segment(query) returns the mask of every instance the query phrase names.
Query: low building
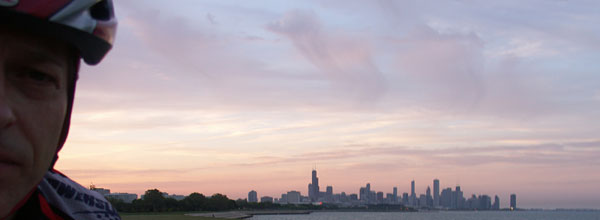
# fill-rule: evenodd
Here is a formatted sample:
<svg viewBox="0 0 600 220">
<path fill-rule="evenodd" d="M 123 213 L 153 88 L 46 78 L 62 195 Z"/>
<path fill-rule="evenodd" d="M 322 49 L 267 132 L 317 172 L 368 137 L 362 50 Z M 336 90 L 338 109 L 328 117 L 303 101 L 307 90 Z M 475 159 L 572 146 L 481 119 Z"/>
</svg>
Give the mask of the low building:
<svg viewBox="0 0 600 220">
<path fill-rule="evenodd" d="M 137 194 L 123 193 L 109 193 L 111 194 L 103 195 L 107 198 L 115 199 L 117 200 L 121 200 L 126 203 L 132 203 L 132 201 L 137 199 L 138 195 Z"/>
<path fill-rule="evenodd" d="M 290 191 L 286 193 L 287 203 L 296 204 L 301 202 L 301 196 L 300 192 L 296 191 Z"/>
<path fill-rule="evenodd" d="M 260 202 L 263 203 L 270 202 L 268 203 L 273 203 L 273 198 L 269 196 L 263 196 L 262 198 L 261 196 Z"/>
<path fill-rule="evenodd" d="M 103 196 L 105 196 L 109 194 L 110 194 L 110 189 L 100 188 L 95 187 L 95 185 L 90 185 L 89 189 L 92 191 L 93 191 L 97 192 Z"/>
<path fill-rule="evenodd" d="M 184 200 L 183 199 L 187 196 L 182 195 L 172 194 L 170 195 L 168 195 L 167 198 L 172 198 L 178 201 Z"/>
</svg>

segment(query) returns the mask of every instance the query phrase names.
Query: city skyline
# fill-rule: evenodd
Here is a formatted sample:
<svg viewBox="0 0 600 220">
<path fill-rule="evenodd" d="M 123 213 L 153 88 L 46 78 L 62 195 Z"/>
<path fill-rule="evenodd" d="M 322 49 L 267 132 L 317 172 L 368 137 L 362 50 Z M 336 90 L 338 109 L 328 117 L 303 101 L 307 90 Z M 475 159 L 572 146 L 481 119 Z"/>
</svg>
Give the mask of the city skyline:
<svg viewBox="0 0 600 220">
<path fill-rule="evenodd" d="M 501 210 L 499 209 L 513 210 L 522 209 L 517 205 L 516 194 L 510 193 L 510 201 L 506 202 L 505 206 L 502 205 L 500 198 L 497 194 L 492 197 L 486 194 L 479 194 L 475 193 L 465 197 L 465 193 L 460 186 L 440 188 L 440 180 L 436 178 L 432 180 L 433 186 L 433 195 L 431 185 L 427 185 L 425 193 L 419 193 L 416 189 L 416 184 L 413 179 L 410 183 L 410 192 L 398 192 L 396 185 L 392 189 L 392 193 L 385 191 L 381 191 L 371 188 L 371 184 L 368 181 L 365 186 L 359 188 L 358 193 L 341 191 L 337 192 L 333 191 L 334 185 L 326 185 L 326 191 L 320 191 L 319 179 L 317 171 L 314 167 L 311 173 L 311 180 L 308 186 L 307 194 L 303 195 L 300 191 L 293 190 L 282 192 L 280 197 L 269 195 L 264 195 L 260 196 L 257 191 L 251 189 L 246 200 L 249 202 L 271 202 L 285 204 L 292 204 L 327 203 L 339 205 L 343 207 L 350 207 L 373 204 L 398 204 L 419 209 L 423 208 L 430 209 L 455 209 L 478 210 Z"/>
<path fill-rule="evenodd" d="M 81 66 L 69 136 L 55 168 L 84 185 L 95 184 L 115 191 L 141 194 L 147 189 L 156 188 L 182 196 L 197 191 L 207 195 L 222 193 L 235 198 L 245 198 L 250 189 L 274 196 L 292 188 L 307 195 L 307 167 L 317 163 L 320 175 L 319 183 L 334 185 L 333 191 L 352 191 L 368 182 L 375 188 L 390 192 L 395 185 L 399 192 L 410 192 L 410 181 L 415 179 L 417 192 L 424 192 L 434 177 L 442 180 L 441 187 L 460 185 L 467 193 L 498 194 L 503 204 L 511 193 L 518 194 L 518 206 L 527 208 L 600 208 L 600 162 L 599 113 L 600 105 L 600 36 L 598 1 L 451 1 L 387 0 L 365 1 L 342 0 L 320 1 L 176 1 L 129 0 L 114 2 L 119 24 L 113 50 L 98 67 Z"/>
</svg>

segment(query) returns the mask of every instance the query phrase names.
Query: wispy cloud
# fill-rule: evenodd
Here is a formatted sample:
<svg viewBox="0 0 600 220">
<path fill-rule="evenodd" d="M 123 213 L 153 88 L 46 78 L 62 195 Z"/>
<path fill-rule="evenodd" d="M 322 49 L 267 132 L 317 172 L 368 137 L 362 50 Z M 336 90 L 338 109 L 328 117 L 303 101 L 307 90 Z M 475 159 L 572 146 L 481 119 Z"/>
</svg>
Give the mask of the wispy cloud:
<svg viewBox="0 0 600 220">
<path fill-rule="evenodd" d="M 287 156 L 259 156 L 250 161 L 256 162 L 235 164 L 237 166 L 279 166 L 288 164 L 318 162 L 327 163 L 331 161 L 345 161 L 368 157 L 382 158 L 392 158 L 396 161 L 418 161 L 426 166 L 438 165 L 464 167 L 491 164 L 535 165 L 558 166 L 575 165 L 596 166 L 600 164 L 596 159 L 600 154 L 600 141 L 586 142 L 560 143 L 533 145 L 501 146 L 471 147 L 461 147 L 436 149 L 395 146 L 346 146 L 333 150 L 327 150 Z M 394 166 L 406 166 L 406 163 L 396 162 Z"/>
<path fill-rule="evenodd" d="M 336 35 L 335 29 L 323 25 L 317 15 L 313 11 L 297 10 L 293 10 L 285 13 L 280 20 L 270 23 L 266 29 L 282 35 L 291 40 L 296 49 L 312 64 L 318 68 L 331 82 L 333 87 L 341 89 L 336 96 L 343 99 L 348 97 L 357 99 L 358 103 L 363 104 L 375 101 L 385 92 L 386 86 L 384 82 L 384 78 L 379 69 L 374 65 L 370 54 L 368 42 L 352 39 L 350 36 Z"/>
</svg>

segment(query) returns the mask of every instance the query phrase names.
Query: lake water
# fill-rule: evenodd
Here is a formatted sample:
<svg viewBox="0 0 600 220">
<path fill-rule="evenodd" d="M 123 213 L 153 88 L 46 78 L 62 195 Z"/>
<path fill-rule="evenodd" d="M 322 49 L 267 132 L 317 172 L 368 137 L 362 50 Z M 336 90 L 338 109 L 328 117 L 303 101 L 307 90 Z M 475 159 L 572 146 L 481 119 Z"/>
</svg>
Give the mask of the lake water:
<svg viewBox="0 0 600 220">
<path fill-rule="evenodd" d="M 254 220 L 342 220 L 361 220 L 365 219 L 374 220 L 463 220 L 518 220 L 600 220 L 600 211 L 518 211 L 514 212 L 502 211 L 482 211 L 478 212 L 472 211 L 440 211 L 438 212 L 349 212 L 316 212 L 306 215 L 258 215 L 249 219 Z"/>
</svg>

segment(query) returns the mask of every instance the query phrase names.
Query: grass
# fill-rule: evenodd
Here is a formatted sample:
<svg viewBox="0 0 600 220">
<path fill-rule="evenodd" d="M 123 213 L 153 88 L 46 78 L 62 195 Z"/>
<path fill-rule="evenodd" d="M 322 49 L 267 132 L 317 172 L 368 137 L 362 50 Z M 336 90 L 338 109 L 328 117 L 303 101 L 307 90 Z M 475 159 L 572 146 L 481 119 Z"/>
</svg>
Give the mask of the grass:
<svg viewBox="0 0 600 220">
<path fill-rule="evenodd" d="M 186 213 L 177 212 L 175 213 L 120 213 L 121 215 L 122 220 L 228 220 L 226 219 L 221 218 L 201 217 L 191 216 L 187 216 L 183 215 Z"/>
</svg>

